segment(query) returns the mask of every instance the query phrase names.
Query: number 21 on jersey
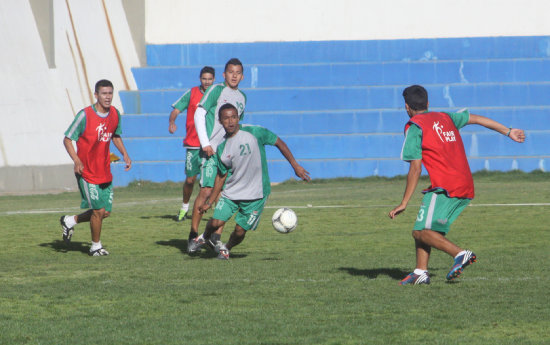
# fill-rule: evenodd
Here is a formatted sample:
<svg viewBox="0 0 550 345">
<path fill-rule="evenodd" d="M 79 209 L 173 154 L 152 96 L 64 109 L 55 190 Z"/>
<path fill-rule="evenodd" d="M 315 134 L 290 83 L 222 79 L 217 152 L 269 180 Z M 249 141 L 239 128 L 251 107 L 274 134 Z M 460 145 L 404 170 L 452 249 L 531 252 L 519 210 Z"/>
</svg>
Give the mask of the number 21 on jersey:
<svg viewBox="0 0 550 345">
<path fill-rule="evenodd" d="M 239 146 L 240 150 L 240 156 L 242 156 L 247 155 L 251 153 L 251 151 L 250 147 L 248 143 L 244 144 L 242 144 Z"/>
</svg>

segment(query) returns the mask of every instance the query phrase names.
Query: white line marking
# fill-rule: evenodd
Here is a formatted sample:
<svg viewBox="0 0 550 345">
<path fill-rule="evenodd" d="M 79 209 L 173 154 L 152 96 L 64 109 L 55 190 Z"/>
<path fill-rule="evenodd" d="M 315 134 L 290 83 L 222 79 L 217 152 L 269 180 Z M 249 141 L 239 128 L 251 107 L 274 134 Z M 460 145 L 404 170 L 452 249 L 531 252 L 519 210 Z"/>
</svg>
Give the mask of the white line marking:
<svg viewBox="0 0 550 345">
<path fill-rule="evenodd" d="M 306 205 L 271 205 L 264 207 L 268 209 L 277 209 L 282 207 L 286 207 L 295 209 L 318 208 L 316 209 L 359 208 L 389 208 L 397 206 L 395 205 L 315 205 L 310 206 Z M 38 214 L 65 213 L 70 211 L 77 212 L 82 209 L 78 207 L 69 207 L 67 208 L 41 209 L 0 212 L 0 216 L 31 214 Z M 116 212 L 116 208 L 128 207 L 141 205 L 156 204 L 166 202 L 173 202 L 181 200 L 181 198 L 173 198 L 169 199 L 162 199 L 130 202 L 116 203 L 114 211 Z M 517 207 L 550 206 L 550 203 L 516 203 L 508 204 L 497 203 L 493 204 L 471 204 L 467 207 Z M 418 207 L 421 205 L 416 205 L 409 205 L 409 207 Z"/>
</svg>

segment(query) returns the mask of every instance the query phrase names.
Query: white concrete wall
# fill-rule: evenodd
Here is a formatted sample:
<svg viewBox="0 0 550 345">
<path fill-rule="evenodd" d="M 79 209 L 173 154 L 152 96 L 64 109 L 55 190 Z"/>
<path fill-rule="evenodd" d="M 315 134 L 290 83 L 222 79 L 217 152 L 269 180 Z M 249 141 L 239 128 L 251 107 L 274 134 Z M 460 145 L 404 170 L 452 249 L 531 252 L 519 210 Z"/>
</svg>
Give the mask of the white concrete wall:
<svg viewBox="0 0 550 345">
<path fill-rule="evenodd" d="M 93 102 L 93 89 L 96 81 L 103 78 L 112 80 L 116 89 L 137 89 L 130 68 L 139 64 L 120 0 L 105 1 L 121 63 L 119 64 L 108 27 L 104 8 L 101 0 L 57 0 L 53 0 L 54 14 L 55 68 L 49 68 L 30 4 L 27 0 L 2 1 L 0 3 L 0 44 L 3 48 L 0 59 L 0 167 L 37 166 L 47 166 L 72 163 L 62 145 L 63 132 L 68 127 L 77 111 Z M 121 107 L 118 95 L 114 102 L 115 106 Z M 74 24 L 70 21 L 69 8 Z"/>
<path fill-rule="evenodd" d="M 248 0 L 210 0 L 206 2 L 181 0 L 146 0 L 146 42 L 154 44 L 216 42 L 293 41 L 324 40 L 358 40 L 412 38 L 503 36 L 550 35 L 550 1 L 546 0 L 394 0 L 280 0 L 270 1 Z"/>
</svg>

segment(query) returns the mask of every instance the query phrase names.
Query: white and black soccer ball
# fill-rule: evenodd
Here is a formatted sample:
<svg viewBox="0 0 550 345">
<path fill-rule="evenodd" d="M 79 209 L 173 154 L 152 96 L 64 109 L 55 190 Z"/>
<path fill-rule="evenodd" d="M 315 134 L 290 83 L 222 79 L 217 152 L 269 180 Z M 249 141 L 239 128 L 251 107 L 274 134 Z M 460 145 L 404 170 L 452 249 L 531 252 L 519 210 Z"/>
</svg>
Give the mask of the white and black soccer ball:
<svg viewBox="0 0 550 345">
<path fill-rule="evenodd" d="M 294 231 L 298 223 L 297 217 L 295 213 L 292 209 L 288 208 L 281 208 L 276 210 L 272 217 L 272 224 L 275 230 L 281 233 L 288 233 Z"/>
</svg>

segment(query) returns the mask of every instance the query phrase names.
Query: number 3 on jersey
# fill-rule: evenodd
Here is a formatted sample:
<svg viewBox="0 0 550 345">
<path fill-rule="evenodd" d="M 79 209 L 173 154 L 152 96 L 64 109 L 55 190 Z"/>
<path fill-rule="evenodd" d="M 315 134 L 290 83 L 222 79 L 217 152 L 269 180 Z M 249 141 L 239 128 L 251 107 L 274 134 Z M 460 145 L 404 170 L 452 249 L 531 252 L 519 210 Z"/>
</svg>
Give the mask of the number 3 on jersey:
<svg viewBox="0 0 550 345">
<path fill-rule="evenodd" d="M 416 221 L 422 221 L 424 217 L 424 213 L 425 211 L 424 209 L 420 209 L 417 216 Z"/>
<path fill-rule="evenodd" d="M 247 155 L 251 153 L 251 151 L 250 147 L 248 143 L 244 144 L 243 146 L 243 144 L 239 145 L 240 150 L 240 156 L 242 156 Z"/>
</svg>

